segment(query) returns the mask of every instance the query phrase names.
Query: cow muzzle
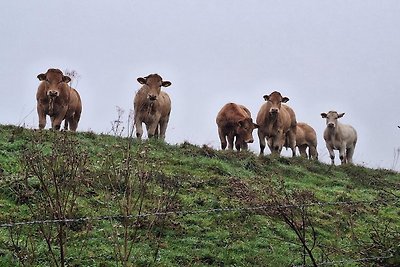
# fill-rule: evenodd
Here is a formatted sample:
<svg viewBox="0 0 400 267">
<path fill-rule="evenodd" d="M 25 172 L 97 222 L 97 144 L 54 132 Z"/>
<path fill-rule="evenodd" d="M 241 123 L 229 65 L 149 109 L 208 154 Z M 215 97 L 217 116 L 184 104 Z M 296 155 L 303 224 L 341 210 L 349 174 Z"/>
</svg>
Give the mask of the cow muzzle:
<svg viewBox="0 0 400 267">
<path fill-rule="evenodd" d="M 276 108 L 271 108 L 269 113 L 272 115 L 274 115 L 278 114 L 279 110 Z"/>
<path fill-rule="evenodd" d="M 149 94 L 148 97 L 148 98 L 150 101 L 154 101 L 158 98 L 156 97 L 158 96 L 154 95 Z"/>
<path fill-rule="evenodd" d="M 47 94 L 49 97 L 58 97 L 59 96 L 59 92 L 58 91 L 50 90 L 49 90 Z"/>
<path fill-rule="evenodd" d="M 333 123 L 329 123 L 326 125 L 330 128 L 334 128 L 335 126 L 335 124 Z"/>
</svg>

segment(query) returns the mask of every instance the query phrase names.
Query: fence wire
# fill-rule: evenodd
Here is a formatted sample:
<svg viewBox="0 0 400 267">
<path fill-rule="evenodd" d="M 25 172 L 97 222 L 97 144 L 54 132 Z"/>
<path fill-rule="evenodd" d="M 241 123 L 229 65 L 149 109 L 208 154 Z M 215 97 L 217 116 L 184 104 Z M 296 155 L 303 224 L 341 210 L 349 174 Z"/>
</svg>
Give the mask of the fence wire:
<svg viewBox="0 0 400 267">
<path fill-rule="evenodd" d="M 154 216 L 167 216 L 172 215 L 181 216 L 203 214 L 223 213 L 230 212 L 241 212 L 246 211 L 250 212 L 259 210 L 276 209 L 288 209 L 314 207 L 339 206 L 355 206 L 359 205 L 370 206 L 382 206 L 390 204 L 397 205 L 399 201 L 388 202 L 378 201 L 338 201 L 336 202 L 315 202 L 304 204 L 295 204 L 281 205 L 271 204 L 249 207 L 229 207 L 200 210 L 191 210 L 171 211 L 148 213 L 128 215 L 129 216 L 119 215 L 108 215 L 93 217 L 67 218 L 63 219 L 54 219 L 38 220 L 15 222 L 6 222 L 0 223 L 0 228 L 11 228 L 21 226 L 29 226 L 41 224 L 47 224 L 68 223 L 92 221 L 111 221 L 125 219 L 136 219 Z M 368 257 L 356 259 L 341 260 L 337 261 L 322 262 L 318 263 L 318 266 L 344 266 L 351 263 L 368 262 L 388 259 L 394 257 L 393 251 L 388 251 L 382 254 L 385 256 Z M 305 267 L 310 265 L 292 265 L 292 267 Z M 286 242 L 285 240 L 279 240 Z"/>
<path fill-rule="evenodd" d="M 0 228 L 10 228 L 20 226 L 29 225 L 44 224 L 67 223 L 91 221 L 119 220 L 122 219 L 133 219 L 144 218 L 154 216 L 161 216 L 176 215 L 181 216 L 201 214 L 221 213 L 230 212 L 234 212 L 251 211 L 271 209 L 287 209 L 313 207 L 336 206 L 347 206 L 366 205 L 370 206 L 377 205 L 387 205 L 388 203 L 380 201 L 341 201 L 337 202 L 315 202 L 304 204 L 296 204 L 280 205 L 272 204 L 250 207 L 230 207 L 201 210 L 171 211 L 149 213 L 126 215 L 108 215 L 93 217 L 68 218 L 60 219 L 50 219 L 38 220 L 15 222 L 4 222 L 0 223 Z"/>
<path fill-rule="evenodd" d="M 383 256 L 369 257 L 362 258 L 356 259 L 352 259 L 335 261 L 325 262 L 321 262 L 316 265 L 320 266 L 330 266 L 335 265 L 346 266 L 346 264 L 360 262 L 367 262 L 381 260 L 392 258 L 394 256 L 392 252 L 390 251 L 388 251 L 384 254 L 390 253 L 390 255 Z M 311 266 L 313 265 L 294 265 L 291 267 L 306 267 Z"/>
</svg>

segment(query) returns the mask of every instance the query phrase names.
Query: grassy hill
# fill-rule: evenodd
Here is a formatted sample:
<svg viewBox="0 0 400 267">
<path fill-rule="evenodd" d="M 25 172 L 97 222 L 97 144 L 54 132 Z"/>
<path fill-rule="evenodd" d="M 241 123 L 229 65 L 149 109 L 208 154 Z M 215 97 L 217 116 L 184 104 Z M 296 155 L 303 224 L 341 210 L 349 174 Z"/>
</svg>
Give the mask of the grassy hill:
<svg viewBox="0 0 400 267">
<path fill-rule="evenodd" d="M 250 152 L 216 151 L 206 146 L 200 147 L 187 143 L 171 145 L 155 140 L 138 142 L 134 139 L 87 133 L 34 131 L 13 126 L 0 126 L 0 266 L 208 266 L 400 266 L 400 174 L 392 171 L 370 169 L 358 166 L 332 166 L 299 158 L 285 158 L 259 157 Z"/>
</svg>

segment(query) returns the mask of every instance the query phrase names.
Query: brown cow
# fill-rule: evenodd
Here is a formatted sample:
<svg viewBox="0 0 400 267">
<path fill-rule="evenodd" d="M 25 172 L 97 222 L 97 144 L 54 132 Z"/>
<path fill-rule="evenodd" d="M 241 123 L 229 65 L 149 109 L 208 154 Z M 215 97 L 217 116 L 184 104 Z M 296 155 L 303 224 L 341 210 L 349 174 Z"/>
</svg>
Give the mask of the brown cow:
<svg viewBox="0 0 400 267">
<path fill-rule="evenodd" d="M 296 145 L 299 149 L 300 155 L 310 159 L 314 159 L 317 160 L 318 158 L 317 145 L 317 138 L 315 130 L 309 125 L 305 123 L 299 122 L 297 123 L 296 132 Z M 286 138 L 285 147 L 287 148 L 289 147 L 288 142 Z M 307 153 L 307 147 L 308 149 L 308 156 Z"/>
<path fill-rule="evenodd" d="M 261 107 L 257 116 L 256 122 L 259 126 L 258 133 L 260 144 L 260 155 L 263 155 L 266 143 L 265 140 L 266 139 L 272 154 L 280 155 L 283 146 L 285 142 L 288 137 L 288 147 L 291 148 L 293 158 L 296 154 L 296 125 L 297 125 L 295 113 L 290 107 L 282 103 L 288 102 L 290 98 L 282 97 L 281 93 L 275 91 L 269 95 L 264 95 L 264 99 L 266 102 Z"/>
<path fill-rule="evenodd" d="M 64 119 L 64 130 L 68 130 L 68 126 L 71 131 L 76 131 L 81 114 L 82 108 L 81 100 L 78 92 L 67 84 L 71 80 L 68 76 L 64 76 L 61 70 L 57 69 L 48 69 L 46 73 L 39 74 L 37 77 L 41 82 L 38 88 L 36 96 L 37 102 L 37 109 L 39 120 L 39 129 L 43 129 L 46 124 L 46 115 L 50 116 L 53 130 L 59 130 L 62 122 Z"/>
<path fill-rule="evenodd" d="M 134 124 L 136 128 L 136 135 L 138 139 L 141 139 L 143 133 L 142 122 L 146 125 L 148 137 L 158 137 L 163 140 L 165 139 L 165 134 L 169 119 L 171 110 L 171 101 L 167 93 L 161 91 L 161 86 L 166 87 L 171 85 L 171 81 L 164 81 L 160 75 L 156 74 L 151 74 L 144 78 L 140 77 L 136 79 L 138 82 L 143 85 L 136 94 L 134 98 Z"/>
<path fill-rule="evenodd" d="M 233 143 L 236 136 L 235 147 L 239 152 L 241 148 L 242 149 L 247 149 L 249 143 L 253 143 L 254 141 L 252 134 L 253 130 L 259 126 L 254 124 L 252 120 L 250 111 L 244 106 L 233 103 L 229 103 L 224 105 L 217 115 L 216 121 L 218 128 L 219 137 L 221 142 L 221 147 L 224 151 L 227 145 L 226 137 L 228 140 L 228 149 L 233 149 Z"/>
</svg>

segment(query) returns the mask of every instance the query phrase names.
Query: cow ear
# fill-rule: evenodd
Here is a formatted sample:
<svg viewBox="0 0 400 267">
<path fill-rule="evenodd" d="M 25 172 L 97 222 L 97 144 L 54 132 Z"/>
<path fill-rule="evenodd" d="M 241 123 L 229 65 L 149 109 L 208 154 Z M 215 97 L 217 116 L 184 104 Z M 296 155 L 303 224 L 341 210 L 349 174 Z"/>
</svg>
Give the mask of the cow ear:
<svg viewBox="0 0 400 267">
<path fill-rule="evenodd" d="M 264 95 L 263 97 L 265 101 L 268 101 L 269 99 L 269 95 Z"/>
<path fill-rule="evenodd" d="M 285 103 L 289 101 L 289 98 L 287 97 L 283 97 L 282 100 L 283 103 Z"/>
<path fill-rule="evenodd" d="M 140 77 L 138 78 L 137 79 L 137 80 L 139 83 L 144 85 L 145 83 L 146 85 L 146 79 L 141 77 Z"/>
<path fill-rule="evenodd" d="M 163 87 L 169 87 L 172 83 L 169 81 L 163 81 L 162 84 Z"/>
<path fill-rule="evenodd" d="M 325 113 L 321 113 L 321 117 L 324 118 L 328 117 L 327 116 L 327 114 Z"/>
<path fill-rule="evenodd" d="M 253 123 L 253 124 L 255 128 L 259 128 L 260 126 L 257 124 Z"/>
<path fill-rule="evenodd" d="M 69 83 L 71 80 L 72 79 L 68 76 L 63 76 L 62 81 L 66 83 Z"/>
<path fill-rule="evenodd" d="M 344 116 L 346 114 L 344 113 L 340 113 L 339 115 L 338 113 L 338 118 L 340 118 Z"/>
<path fill-rule="evenodd" d="M 37 77 L 40 81 L 44 81 L 46 78 L 46 74 L 42 74 L 44 73 L 37 75 Z"/>
</svg>

